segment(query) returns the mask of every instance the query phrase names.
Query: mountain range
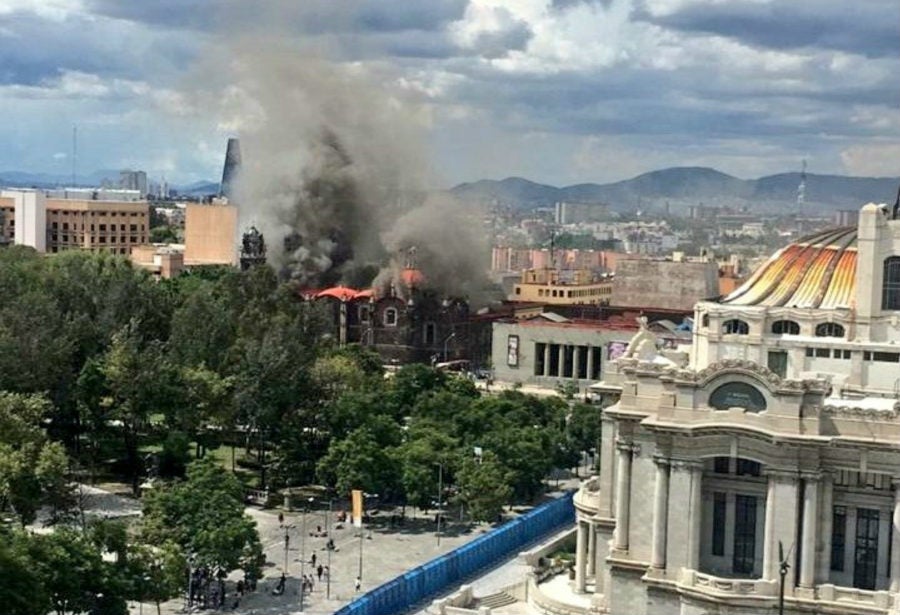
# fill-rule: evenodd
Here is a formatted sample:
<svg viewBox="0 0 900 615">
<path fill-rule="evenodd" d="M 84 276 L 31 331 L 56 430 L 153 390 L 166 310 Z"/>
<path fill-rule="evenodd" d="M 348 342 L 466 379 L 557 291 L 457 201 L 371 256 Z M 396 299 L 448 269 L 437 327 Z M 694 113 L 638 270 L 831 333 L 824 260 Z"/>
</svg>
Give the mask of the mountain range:
<svg viewBox="0 0 900 615">
<path fill-rule="evenodd" d="M 47 173 L 36 173 L 17 171 L 2 171 L 0 175 L 0 186 L 38 188 L 48 189 L 62 187 L 71 187 L 73 184 L 71 175 Z M 78 174 L 76 185 L 82 187 L 91 187 L 100 186 L 106 183 L 115 185 L 119 178 L 120 170 L 103 169 L 84 174 Z M 180 195 L 201 196 L 219 193 L 219 183 L 207 180 L 202 180 L 183 185 L 171 185 Z"/>
<path fill-rule="evenodd" d="M 752 207 L 755 203 L 763 208 L 797 204 L 801 174 L 796 172 L 772 175 L 750 180 L 743 180 L 710 168 L 700 167 L 676 167 L 646 173 L 627 180 L 605 184 L 588 183 L 559 187 L 537 183 L 514 176 L 503 180 L 483 180 L 454 186 L 449 192 L 464 200 L 511 206 L 518 209 L 530 209 L 552 205 L 556 202 L 583 203 L 605 203 L 615 210 L 661 207 L 668 203 L 675 208 L 701 204 L 712 206 L 723 205 Z M 867 202 L 894 202 L 900 178 L 878 178 L 805 174 L 805 203 L 827 209 L 854 209 Z"/>
</svg>

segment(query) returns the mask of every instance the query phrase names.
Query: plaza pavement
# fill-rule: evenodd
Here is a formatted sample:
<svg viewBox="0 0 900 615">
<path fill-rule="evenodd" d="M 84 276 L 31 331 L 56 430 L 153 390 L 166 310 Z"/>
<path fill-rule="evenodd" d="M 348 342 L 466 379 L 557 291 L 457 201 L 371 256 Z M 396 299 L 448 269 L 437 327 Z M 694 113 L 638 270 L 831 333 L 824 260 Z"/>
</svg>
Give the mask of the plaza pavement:
<svg viewBox="0 0 900 615">
<path fill-rule="evenodd" d="M 332 613 L 358 595 L 354 587 L 360 560 L 360 532 L 348 522 L 339 529 L 332 523 L 336 550 L 330 555 L 331 582 L 329 599 L 324 576 L 320 583 L 311 564 L 311 554 L 316 553 L 317 564 L 328 565 L 327 538 L 309 535 L 319 526 L 326 527 L 327 509 L 308 512 L 285 512 L 283 525 L 279 523 L 277 509 L 265 510 L 250 506 L 245 511 L 256 521 L 267 562 L 256 591 L 241 598 L 237 609 L 232 608 L 236 597 L 234 584 L 243 574 L 236 570 L 229 578 L 226 605 L 222 611 L 252 615 L 291 615 L 301 613 L 299 599 L 299 580 L 301 573 L 301 553 L 305 554 L 303 572 L 315 578 L 313 590 L 305 595 L 303 614 L 323 615 Z M 433 514 L 415 513 L 408 506 L 403 526 L 392 527 L 389 520 L 392 513 L 400 514 L 400 509 L 383 510 L 372 516 L 362 538 L 362 593 L 463 544 L 490 530 L 491 525 L 462 523 L 453 520 L 451 508 L 438 547 Z M 465 581 L 473 585 L 478 596 L 490 594 L 521 579 L 525 569 L 516 559 L 514 552 L 509 560 L 475 580 Z M 139 502 L 90 487 L 92 515 L 103 517 L 139 515 Z M 281 575 L 284 562 L 285 526 L 289 535 L 287 581 L 284 594 L 277 596 L 272 593 Z M 185 613 L 184 599 L 180 598 L 161 604 L 160 615 Z M 130 603 L 130 613 L 151 615 L 156 612 L 156 604 Z M 551 484 L 551 495 L 560 495 L 563 490 L 576 487 L 579 479 L 569 478 L 556 485 Z M 332 521 L 338 516 L 335 508 Z"/>
</svg>

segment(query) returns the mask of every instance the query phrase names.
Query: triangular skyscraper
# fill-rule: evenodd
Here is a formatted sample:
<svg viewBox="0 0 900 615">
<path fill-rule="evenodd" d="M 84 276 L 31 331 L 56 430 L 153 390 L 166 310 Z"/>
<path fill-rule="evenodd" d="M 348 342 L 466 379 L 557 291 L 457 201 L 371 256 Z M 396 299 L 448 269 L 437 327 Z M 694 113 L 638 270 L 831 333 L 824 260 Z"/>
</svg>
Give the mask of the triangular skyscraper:
<svg viewBox="0 0 900 615">
<path fill-rule="evenodd" d="M 241 169 L 241 155 L 239 139 L 235 138 L 228 138 L 227 147 L 220 188 L 220 195 L 232 200 L 234 186 Z"/>
</svg>

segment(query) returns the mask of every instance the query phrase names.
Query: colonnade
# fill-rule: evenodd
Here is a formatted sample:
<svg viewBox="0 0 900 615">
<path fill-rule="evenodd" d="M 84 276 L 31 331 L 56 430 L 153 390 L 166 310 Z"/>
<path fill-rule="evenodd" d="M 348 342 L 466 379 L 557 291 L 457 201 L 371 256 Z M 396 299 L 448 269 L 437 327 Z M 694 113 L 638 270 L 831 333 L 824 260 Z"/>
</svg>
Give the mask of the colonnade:
<svg viewBox="0 0 900 615">
<path fill-rule="evenodd" d="M 768 581 L 777 581 L 779 577 L 779 542 L 782 546 L 792 570 L 785 580 L 789 591 L 796 577 L 799 592 L 813 598 L 815 586 L 829 582 L 831 562 L 832 520 L 834 497 L 833 475 L 828 472 L 788 471 L 770 468 L 763 471 L 767 481 L 761 578 Z M 654 574 L 676 578 L 682 568 L 699 570 L 702 537 L 703 465 L 701 461 L 655 456 L 655 483 L 653 487 L 652 520 L 649 561 Z M 635 452 L 633 445 L 625 440 L 616 440 L 616 447 L 613 550 L 615 557 L 629 559 L 632 539 L 631 516 L 632 469 Z M 598 524 L 591 517 L 580 516 L 577 525 L 575 591 L 585 592 L 589 576 L 597 579 L 595 591 L 600 591 L 600 581 L 605 561 L 598 557 Z M 890 536 L 890 592 L 900 592 L 900 477 L 894 479 L 892 529 Z M 642 533 L 647 528 L 633 528 Z M 673 530 L 678 536 L 669 536 Z"/>
</svg>

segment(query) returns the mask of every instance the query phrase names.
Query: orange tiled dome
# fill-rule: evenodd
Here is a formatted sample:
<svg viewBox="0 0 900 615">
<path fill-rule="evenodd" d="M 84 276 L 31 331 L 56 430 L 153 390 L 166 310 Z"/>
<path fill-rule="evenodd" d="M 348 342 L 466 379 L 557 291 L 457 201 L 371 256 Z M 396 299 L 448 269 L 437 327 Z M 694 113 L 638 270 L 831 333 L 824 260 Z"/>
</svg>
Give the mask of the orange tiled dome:
<svg viewBox="0 0 900 615">
<path fill-rule="evenodd" d="M 724 304 L 738 306 L 751 306 L 817 308 L 830 309 L 851 306 L 855 295 L 855 276 L 857 261 L 857 227 L 843 227 L 819 232 L 801 239 L 777 251 L 742 285 L 718 302 Z"/>
</svg>

